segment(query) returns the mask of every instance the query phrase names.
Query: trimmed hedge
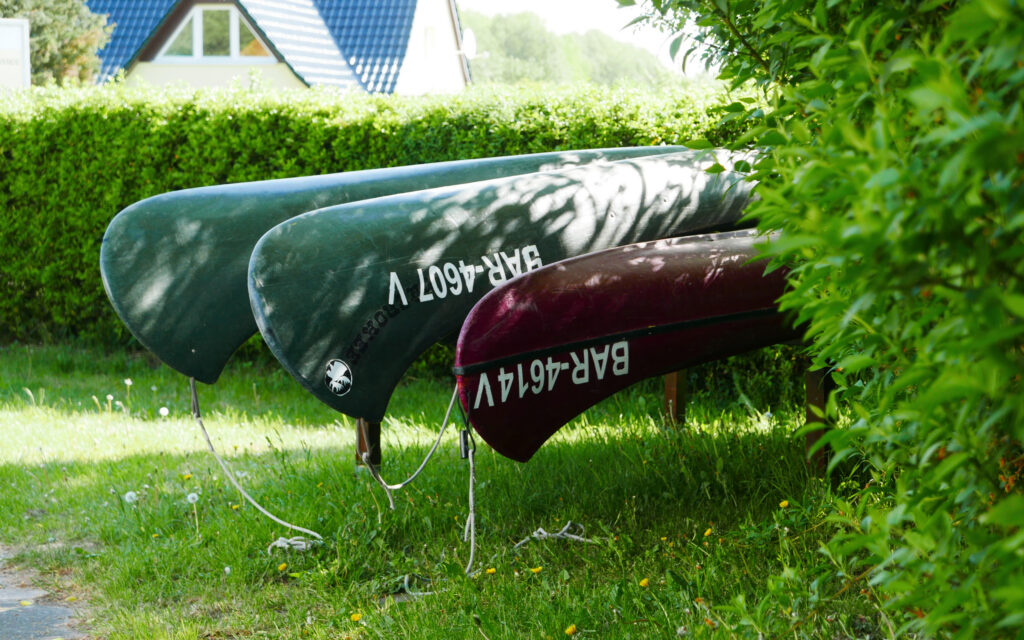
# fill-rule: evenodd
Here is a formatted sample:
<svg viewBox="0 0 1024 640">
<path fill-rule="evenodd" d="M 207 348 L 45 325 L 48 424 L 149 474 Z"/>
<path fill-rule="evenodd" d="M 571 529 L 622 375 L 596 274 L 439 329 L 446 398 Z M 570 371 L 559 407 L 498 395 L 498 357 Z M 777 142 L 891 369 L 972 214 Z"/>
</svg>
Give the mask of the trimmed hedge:
<svg viewBox="0 0 1024 640">
<path fill-rule="evenodd" d="M 113 85 L 100 88 L 46 89 L 0 94 L 0 342 L 82 338 L 120 344 L 130 339 L 105 298 L 97 267 L 101 237 L 111 217 L 130 204 L 153 195 L 183 188 L 449 160 L 584 148 L 670 144 L 703 137 L 718 145 L 736 132 L 715 127 L 721 107 L 732 100 L 721 87 L 709 85 L 675 86 L 651 93 L 590 87 L 545 90 L 520 87 L 477 89 L 455 96 L 418 98 L 345 95 L 324 91 L 273 92 L 257 88 L 221 90 L 155 90 Z"/>
</svg>

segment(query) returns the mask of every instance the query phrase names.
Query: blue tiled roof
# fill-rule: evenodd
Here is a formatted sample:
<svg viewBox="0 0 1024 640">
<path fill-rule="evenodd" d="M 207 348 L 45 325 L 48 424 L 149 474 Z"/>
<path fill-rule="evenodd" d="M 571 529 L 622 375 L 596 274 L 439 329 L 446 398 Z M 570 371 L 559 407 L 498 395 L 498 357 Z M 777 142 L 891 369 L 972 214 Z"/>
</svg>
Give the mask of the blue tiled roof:
<svg viewBox="0 0 1024 640">
<path fill-rule="evenodd" d="M 356 83 L 368 92 L 393 92 L 406 52 L 417 0 L 237 0 L 239 6 L 280 56 L 306 83 L 348 87 Z M 109 44 L 99 52 L 102 63 L 99 81 L 105 81 L 134 61 L 144 44 L 180 0 L 86 0 L 91 12 L 109 15 L 108 23 L 116 25 Z"/>
<path fill-rule="evenodd" d="M 365 90 L 372 93 L 389 93 L 393 91 L 406 51 L 416 6 L 418 0 L 313 0 L 344 55 L 346 61 Z"/>
<path fill-rule="evenodd" d="M 338 46 L 337 38 L 328 29 L 313 0 L 240 0 L 243 9 L 293 70 L 309 85 L 321 84 L 348 87 L 357 80 Z"/>
<path fill-rule="evenodd" d="M 115 26 L 109 42 L 105 48 L 99 52 L 101 63 L 99 82 L 105 81 L 114 75 L 128 64 L 178 1 L 177 0 L 85 0 L 91 12 L 108 16 L 108 25 Z"/>
</svg>

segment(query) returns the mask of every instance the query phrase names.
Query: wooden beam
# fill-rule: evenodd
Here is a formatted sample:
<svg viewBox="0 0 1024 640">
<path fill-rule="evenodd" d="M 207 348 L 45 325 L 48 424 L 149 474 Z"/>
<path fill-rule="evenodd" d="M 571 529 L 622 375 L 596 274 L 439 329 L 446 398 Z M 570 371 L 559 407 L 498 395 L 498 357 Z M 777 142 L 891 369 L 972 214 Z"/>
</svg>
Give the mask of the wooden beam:
<svg viewBox="0 0 1024 640">
<path fill-rule="evenodd" d="M 669 419 L 670 423 L 680 425 L 685 422 L 686 405 L 688 397 L 688 387 L 686 370 L 671 373 L 664 375 L 664 410 Z"/>
<path fill-rule="evenodd" d="M 805 421 L 806 425 L 817 424 L 822 428 L 806 433 L 805 442 L 808 451 L 818 440 L 829 426 L 826 418 L 819 416 L 825 416 L 826 409 L 829 393 L 835 389 L 835 384 L 828 373 L 828 369 L 807 370 L 805 377 L 805 390 L 806 406 Z M 820 470 L 824 470 L 827 464 L 828 456 L 826 449 L 822 448 L 814 453 L 809 461 Z"/>
<path fill-rule="evenodd" d="M 369 461 L 372 466 L 376 468 L 380 468 L 382 459 L 381 454 L 381 425 L 379 422 L 375 423 L 371 423 L 359 418 L 356 425 L 357 437 L 355 457 L 357 466 L 364 466 L 363 453 L 369 453 Z"/>
</svg>

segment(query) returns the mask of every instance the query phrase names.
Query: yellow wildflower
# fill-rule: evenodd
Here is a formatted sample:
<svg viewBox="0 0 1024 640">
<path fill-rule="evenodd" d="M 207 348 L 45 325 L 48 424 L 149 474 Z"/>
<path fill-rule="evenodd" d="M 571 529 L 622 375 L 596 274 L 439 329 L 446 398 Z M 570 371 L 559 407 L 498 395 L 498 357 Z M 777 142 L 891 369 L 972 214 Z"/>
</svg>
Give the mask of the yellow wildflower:
<svg viewBox="0 0 1024 640">
<path fill-rule="evenodd" d="M 780 509 L 781 508 L 786 508 L 790 505 L 788 500 L 782 500 L 779 504 Z"/>
<path fill-rule="evenodd" d="M 712 532 L 712 528 L 710 527 L 703 533 L 704 537 L 706 537 L 710 536 Z"/>
<path fill-rule="evenodd" d="M 279 566 L 278 564 L 277 570 L 282 572 L 286 570 L 287 566 L 287 563 L 282 562 Z"/>
<path fill-rule="evenodd" d="M 488 568 L 485 573 L 490 575 L 496 573 L 496 569 L 492 567 L 493 568 Z"/>
<path fill-rule="evenodd" d="M 539 567 L 531 568 L 530 571 L 535 574 L 536 574 L 542 571 L 542 566 L 537 566 Z"/>
<path fill-rule="evenodd" d="M 355 613 L 351 614 L 350 619 L 352 622 L 358 622 L 362 619 L 362 614 L 357 612 L 358 613 Z"/>
<path fill-rule="evenodd" d="M 568 635 L 573 635 L 577 633 L 577 628 L 575 624 L 574 624 L 569 625 L 565 630 L 565 634 Z"/>
<path fill-rule="evenodd" d="M 663 542 L 667 541 L 667 537 L 664 537 L 664 536 L 659 539 Z"/>
<path fill-rule="evenodd" d="M 639 581 L 639 586 L 644 588 L 648 587 L 650 582 L 649 580 L 650 579 L 646 577 Z"/>
<path fill-rule="evenodd" d="M 238 510 L 240 507 L 240 505 L 236 504 L 232 504 L 231 507 L 232 510 Z"/>
<path fill-rule="evenodd" d="M 183 477 L 184 480 L 189 480 L 193 477 L 191 473 L 186 473 Z"/>
</svg>

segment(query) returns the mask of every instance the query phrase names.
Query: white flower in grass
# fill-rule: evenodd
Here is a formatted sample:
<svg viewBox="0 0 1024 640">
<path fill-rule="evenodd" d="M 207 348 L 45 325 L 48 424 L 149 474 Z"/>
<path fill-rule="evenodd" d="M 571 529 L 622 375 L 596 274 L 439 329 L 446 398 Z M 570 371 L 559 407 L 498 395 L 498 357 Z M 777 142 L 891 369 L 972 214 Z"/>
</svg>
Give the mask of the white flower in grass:
<svg viewBox="0 0 1024 640">
<path fill-rule="evenodd" d="M 186 498 L 187 502 L 191 504 L 196 504 L 194 503 L 198 502 L 199 498 L 198 494 L 194 493 L 189 493 Z"/>
<path fill-rule="evenodd" d="M 133 382 L 130 378 L 126 378 L 125 380 L 124 378 L 124 384 L 129 387 L 132 386 Z"/>
<path fill-rule="evenodd" d="M 111 394 L 107 394 L 106 396 L 106 400 L 111 401 L 114 399 L 113 395 Z"/>
<path fill-rule="evenodd" d="M 128 503 L 135 503 L 138 499 L 138 494 L 133 491 L 128 491 L 124 496 L 124 501 Z"/>
<path fill-rule="evenodd" d="M 158 412 L 161 417 L 167 417 L 170 413 L 168 408 L 164 406 L 160 408 Z"/>
<path fill-rule="evenodd" d="M 231 573 L 231 567 L 229 566 L 225 566 L 224 568 L 224 572 L 227 576 L 228 575 Z"/>
</svg>

